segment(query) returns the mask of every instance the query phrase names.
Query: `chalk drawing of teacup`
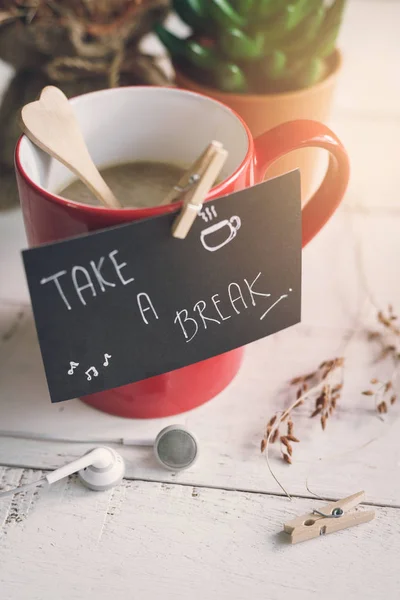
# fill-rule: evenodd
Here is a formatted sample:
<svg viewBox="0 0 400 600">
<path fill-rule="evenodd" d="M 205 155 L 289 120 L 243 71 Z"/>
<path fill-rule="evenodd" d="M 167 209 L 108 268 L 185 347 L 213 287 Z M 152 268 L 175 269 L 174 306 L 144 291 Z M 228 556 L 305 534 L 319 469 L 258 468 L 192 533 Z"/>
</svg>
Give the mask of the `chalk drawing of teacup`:
<svg viewBox="0 0 400 600">
<path fill-rule="evenodd" d="M 237 216 L 233 216 L 229 219 L 230 220 L 226 219 L 209 227 L 205 229 L 201 232 L 200 239 L 202 244 L 205 249 L 211 252 L 215 251 L 221 248 L 230 242 L 236 235 L 241 225 L 241 219 Z M 225 227 L 227 230 L 227 235 L 226 239 L 222 242 L 216 245 L 210 245 L 206 242 L 206 238 Z"/>
</svg>

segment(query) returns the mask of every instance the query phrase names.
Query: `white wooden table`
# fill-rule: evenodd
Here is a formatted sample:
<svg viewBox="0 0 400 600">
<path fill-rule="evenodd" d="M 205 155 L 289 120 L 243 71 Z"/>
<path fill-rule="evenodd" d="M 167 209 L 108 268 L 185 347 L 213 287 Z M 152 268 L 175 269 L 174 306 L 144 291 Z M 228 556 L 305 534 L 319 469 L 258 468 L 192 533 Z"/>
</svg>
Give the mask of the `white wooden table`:
<svg viewBox="0 0 400 600">
<path fill-rule="evenodd" d="M 177 418 L 152 421 L 125 420 L 102 414 L 75 400 L 52 406 L 48 398 L 19 252 L 26 244 L 20 210 L 0 214 L 0 465 L 0 485 L 4 488 L 39 479 L 43 470 L 52 469 L 84 453 L 95 441 L 115 445 L 127 461 L 127 480 L 112 492 L 96 493 L 84 489 L 73 477 L 45 490 L 35 490 L 0 501 L 0 600 L 77 600 L 90 599 L 137 600 L 201 598 L 239 600 L 246 598 L 286 599 L 375 599 L 396 600 L 400 597 L 400 424 L 397 404 L 382 421 L 376 416 L 369 399 L 360 395 L 373 375 L 387 376 L 371 364 L 373 356 L 363 333 L 376 312 L 371 300 L 384 309 L 389 301 L 400 311 L 399 255 L 400 251 L 399 168 L 400 109 L 399 42 L 400 2 L 379 0 L 351 0 L 340 40 L 345 60 L 331 126 L 348 148 L 352 163 L 351 183 L 342 208 L 304 252 L 303 323 L 248 347 L 244 366 L 234 383 L 213 402 Z M 270 458 L 275 471 L 294 499 L 284 498 L 258 449 L 266 420 L 289 401 L 284 385 L 293 375 L 314 369 L 322 360 L 338 355 L 350 333 L 354 333 L 346 348 L 346 383 L 340 406 L 324 433 L 309 417 L 309 409 L 303 410 L 296 430 L 301 438 L 291 467 L 282 463 L 273 447 Z M 316 496 L 335 500 L 364 489 L 369 503 L 376 507 L 376 519 L 367 524 L 292 547 L 281 529 L 286 520 L 323 504 Z M 117 440 L 154 435 L 166 424 L 176 421 L 186 424 L 200 439 L 201 455 L 196 467 L 178 475 L 157 469 L 148 450 L 121 444 Z"/>
</svg>

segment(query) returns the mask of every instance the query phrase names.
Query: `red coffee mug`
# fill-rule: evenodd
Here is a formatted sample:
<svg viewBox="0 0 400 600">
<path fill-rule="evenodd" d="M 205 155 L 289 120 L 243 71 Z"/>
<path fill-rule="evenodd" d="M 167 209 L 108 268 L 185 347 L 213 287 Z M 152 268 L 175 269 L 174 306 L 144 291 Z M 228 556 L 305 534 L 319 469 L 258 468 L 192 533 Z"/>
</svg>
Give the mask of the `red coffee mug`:
<svg viewBox="0 0 400 600">
<path fill-rule="evenodd" d="M 171 88 L 143 87 L 125 87 L 98 91 L 75 98 L 71 102 L 93 159 L 99 167 L 139 160 L 148 160 L 187 165 L 196 159 L 212 139 L 220 140 L 229 153 L 221 184 L 213 188 L 207 200 L 231 193 L 262 181 L 269 165 L 286 153 L 305 147 L 315 146 L 330 151 L 329 167 L 320 188 L 303 209 L 303 246 L 309 242 L 332 215 L 343 197 L 349 178 L 349 163 L 346 151 L 336 136 L 323 124 L 311 121 L 294 121 L 283 124 L 265 133 L 254 140 L 248 128 L 241 118 L 225 105 L 199 94 Z M 142 209 L 111 209 L 72 202 L 56 194 L 71 182 L 71 174 L 65 167 L 48 156 L 22 135 L 17 145 L 15 158 L 17 179 L 26 232 L 30 247 L 139 219 L 151 217 L 176 210 L 181 203 Z M 187 411 L 211 399 L 227 386 L 239 370 L 243 353 L 241 348 L 224 354 L 159 376 L 84 397 L 83 401 L 103 411 L 124 417 L 143 418 L 163 417 Z"/>
</svg>

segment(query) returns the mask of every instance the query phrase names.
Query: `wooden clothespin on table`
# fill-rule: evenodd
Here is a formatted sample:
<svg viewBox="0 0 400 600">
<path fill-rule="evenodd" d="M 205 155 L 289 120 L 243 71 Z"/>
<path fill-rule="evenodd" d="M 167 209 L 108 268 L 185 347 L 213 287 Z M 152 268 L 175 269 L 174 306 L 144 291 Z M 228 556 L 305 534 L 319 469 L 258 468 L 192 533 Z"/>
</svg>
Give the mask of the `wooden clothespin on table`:
<svg viewBox="0 0 400 600">
<path fill-rule="evenodd" d="M 200 157 L 193 164 L 163 202 L 165 204 L 181 198 L 183 199 L 183 206 L 181 211 L 174 221 L 172 229 L 172 233 L 174 238 L 184 239 L 188 233 L 195 219 L 202 207 L 205 198 L 218 176 L 227 158 L 228 152 L 225 150 L 220 142 L 212 141 Z"/>
<path fill-rule="evenodd" d="M 284 531 L 290 535 L 292 544 L 315 538 L 319 536 L 331 533 L 373 520 L 375 516 L 375 510 L 351 510 L 364 500 L 365 492 L 361 491 L 353 495 L 335 502 L 325 505 L 319 510 L 315 510 L 308 514 L 296 518 L 288 522 L 284 526 Z"/>
</svg>

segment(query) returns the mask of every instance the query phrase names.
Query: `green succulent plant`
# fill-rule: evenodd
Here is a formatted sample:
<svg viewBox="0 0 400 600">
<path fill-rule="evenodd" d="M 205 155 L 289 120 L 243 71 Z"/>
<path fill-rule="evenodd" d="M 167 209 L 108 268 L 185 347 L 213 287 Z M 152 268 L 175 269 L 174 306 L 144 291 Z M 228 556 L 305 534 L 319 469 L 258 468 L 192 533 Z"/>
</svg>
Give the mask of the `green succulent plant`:
<svg viewBox="0 0 400 600">
<path fill-rule="evenodd" d="M 156 24 L 155 31 L 169 53 L 175 65 L 184 73 L 201 83 L 226 92 L 257 93 L 279 92 L 305 88 L 324 78 L 329 71 L 331 58 L 335 48 L 346 0 L 172 0 L 173 8 L 182 21 L 188 25 L 193 33 L 185 39 L 181 39 L 160 24 Z"/>
</svg>

